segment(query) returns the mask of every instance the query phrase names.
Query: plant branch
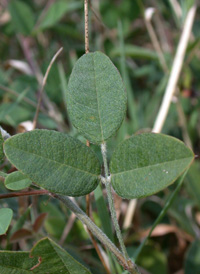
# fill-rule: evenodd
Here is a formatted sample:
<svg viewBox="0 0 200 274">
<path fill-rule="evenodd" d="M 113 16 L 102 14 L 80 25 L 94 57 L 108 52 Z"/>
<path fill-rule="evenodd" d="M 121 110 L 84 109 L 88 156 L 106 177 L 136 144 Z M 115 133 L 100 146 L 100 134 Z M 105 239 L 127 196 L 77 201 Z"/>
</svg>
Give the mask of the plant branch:
<svg viewBox="0 0 200 274">
<path fill-rule="evenodd" d="M 106 272 L 106 274 L 111 274 L 111 273 L 103 257 L 100 249 L 92 233 L 88 228 L 87 231 L 89 234 L 93 245 L 99 257 Z"/>
<path fill-rule="evenodd" d="M 127 261 L 129 260 L 129 257 L 126 250 L 121 232 L 118 222 L 116 213 L 114 205 L 114 201 L 113 199 L 111 185 L 109 176 L 109 172 L 107 160 L 106 151 L 106 144 L 104 143 L 102 144 L 101 145 L 101 150 L 103 158 L 104 167 L 105 175 L 105 184 L 108 197 L 109 206 L 113 223 L 115 228 L 116 232 L 120 245 L 122 252 Z"/>
<path fill-rule="evenodd" d="M 110 32 L 109 28 L 104 24 L 100 17 L 95 10 L 92 5 L 91 0 L 89 0 L 89 3 L 90 9 L 94 15 L 94 16 L 100 24 L 104 29 Z"/>
<path fill-rule="evenodd" d="M 154 48 L 157 53 L 160 63 L 160 64 L 162 68 L 165 73 L 168 73 L 168 69 L 163 52 L 162 51 L 159 41 L 152 25 L 151 20 L 152 17 L 154 12 L 155 12 L 153 8 L 149 8 L 145 11 L 144 18 L 145 24 L 149 34 L 151 40 Z"/>
<path fill-rule="evenodd" d="M 76 218 L 76 215 L 72 212 L 63 231 L 62 235 L 59 242 L 60 245 L 63 245 L 68 235 L 71 230 Z"/>
<path fill-rule="evenodd" d="M 3 199 L 17 197 L 26 196 L 41 195 L 49 194 L 49 191 L 45 190 L 32 190 L 34 191 L 29 191 L 17 192 L 13 192 L 4 194 L 0 194 L 0 199 Z"/>
<path fill-rule="evenodd" d="M 172 67 L 168 83 L 162 103 L 159 111 L 152 131 L 158 133 L 156 132 L 161 132 L 162 129 L 168 113 L 172 98 L 177 86 L 178 81 L 181 71 L 183 65 L 183 61 L 185 56 L 186 50 L 191 32 L 195 16 L 196 10 L 196 5 L 195 5 L 193 6 L 192 6 L 187 15 L 184 26 L 183 30 L 178 46 L 177 50 Z"/>
<path fill-rule="evenodd" d="M 33 129 L 35 129 L 37 124 L 38 117 L 40 109 L 41 101 L 42 101 L 42 97 L 45 85 L 46 85 L 47 78 L 49 74 L 51 68 L 56 59 L 63 49 L 62 46 L 56 53 L 53 57 L 47 69 L 44 77 L 42 82 L 42 86 L 40 90 L 38 102 L 36 111 L 35 116 L 33 122 Z"/>
<path fill-rule="evenodd" d="M 0 89 L 17 97 L 20 95 L 19 93 L 14 90 L 11 89 L 2 85 L 0 85 Z M 23 97 L 22 100 L 28 104 L 34 107 L 37 107 L 37 104 L 33 101 L 26 97 Z"/>
<path fill-rule="evenodd" d="M 187 127 L 187 123 L 185 114 L 183 110 L 183 108 L 179 100 L 177 100 L 176 105 L 177 110 L 179 118 L 179 123 L 182 129 L 183 139 L 187 146 L 191 148 L 192 149 L 193 149 L 192 142 L 191 142 Z"/>
<path fill-rule="evenodd" d="M 85 52 L 86 54 L 89 53 L 89 35 L 88 20 L 88 0 L 84 0 L 84 6 L 85 22 Z"/>
<path fill-rule="evenodd" d="M 77 217 L 81 222 L 87 226 L 87 227 L 96 237 L 102 243 L 116 256 L 122 266 L 126 269 L 131 273 L 133 274 L 137 274 L 139 273 L 132 261 L 127 265 L 127 261 L 124 257 L 123 255 L 118 249 L 104 233 L 100 230 L 84 212 L 68 197 L 67 196 L 63 196 L 51 193 L 50 195 L 53 197 L 58 199 L 66 205 L 71 211 L 75 213 Z"/>
<path fill-rule="evenodd" d="M 28 38 L 23 37 L 22 35 L 18 35 L 18 38 L 23 51 L 26 59 L 30 66 L 35 76 L 40 87 L 42 86 L 43 79 L 44 79 L 39 67 L 38 66 L 38 65 L 33 57 L 33 54 L 30 48 L 29 42 Z M 66 126 L 62 115 L 57 106 L 52 102 L 51 102 L 46 93 L 43 93 L 42 97 L 44 97 L 42 99 L 47 110 L 48 116 L 54 120 L 56 122 L 57 128 L 60 131 L 66 131 L 67 127 Z"/>
<path fill-rule="evenodd" d="M 126 212 L 124 219 L 123 226 L 124 229 L 128 229 L 130 226 L 132 222 L 133 217 L 136 209 L 137 203 L 137 199 L 131 199 L 128 204 Z"/>
</svg>

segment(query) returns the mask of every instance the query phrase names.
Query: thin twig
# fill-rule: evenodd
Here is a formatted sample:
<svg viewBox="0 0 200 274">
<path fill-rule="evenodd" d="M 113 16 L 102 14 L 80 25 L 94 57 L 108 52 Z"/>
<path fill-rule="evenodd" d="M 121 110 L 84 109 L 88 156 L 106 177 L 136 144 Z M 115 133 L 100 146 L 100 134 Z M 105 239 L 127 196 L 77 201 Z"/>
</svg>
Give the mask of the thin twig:
<svg viewBox="0 0 200 274">
<path fill-rule="evenodd" d="M 129 203 L 127 209 L 123 224 L 123 228 L 126 229 L 128 229 L 130 227 L 135 211 L 137 203 L 137 199 L 131 199 Z"/>
<path fill-rule="evenodd" d="M 111 274 L 111 273 L 101 253 L 101 250 L 100 250 L 98 245 L 93 235 L 90 231 L 90 230 L 87 229 L 87 230 L 89 234 L 94 247 L 104 267 L 107 274 Z M 92 219 L 91 216 L 91 207 L 90 194 L 86 195 L 86 213 L 88 217 Z"/>
<path fill-rule="evenodd" d="M 168 39 L 168 38 L 162 18 L 158 12 L 156 12 L 154 18 L 153 17 L 155 24 L 156 28 L 159 39 L 158 39 L 160 42 L 162 50 L 165 52 L 172 54 L 172 50 L 171 45 Z"/>
<path fill-rule="evenodd" d="M 155 132 L 161 132 L 162 129 L 167 116 L 168 111 L 170 106 L 173 95 L 175 91 L 183 64 L 183 59 L 184 61 L 185 54 L 192 28 L 195 16 L 196 10 L 196 5 L 194 5 L 189 11 L 186 18 L 182 34 L 179 43 L 175 57 L 169 79 L 168 83 L 162 103 L 159 111 L 152 131 Z"/>
<path fill-rule="evenodd" d="M 162 51 L 159 41 L 152 25 L 151 21 L 152 15 L 153 17 L 154 10 L 153 8 L 149 8 L 145 11 L 144 18 L 145 24 L 149 34 L 151 40 L 154 48 L 157 53 L 160 63 L 160 64 L 162 68 L 165 73 L 168 73 L 168 69 L 163 52 Z"/>
<path fill-rule="evenodd" d="M 0 194 L 0 199 L 11 198 L 16 197 L 27 196 L 38 195 L 42 195 L 49 194 L 49 191 L 45 190 L 32 190 L 34 191 L 30 191 L 16 192 L 8 193 L 4 194 Z"/>
<path fill-rule="evenodd" d="M 100 17 L 95 10 L 92 5 L 91 0 L 89 0 L 90 9 L 94 15 L 94 16 L 98 21 L 104 29 L 110 32 L 109 28 L 104 24 Z"/>
<path fill-rule="evenodd" d="M 46 71 L 45 75 L 43 79 L 42 86 L 40 91 L 39 96 L 37 107 L 35 115 L 33 122 L 33 129 L 35 129 L 37 124 L 38 117 L 40 109 L 41 101 L 42 101 L 42 97 L 45 85 L 46 85 L 47 78 L 49 74 L 51 68 L 56 59 L 63 49 L 62 46 L 56 53 L 53 57 Z"/>
<path fill-rule="evenodd" d="M 85 52 L 86 54 L 89 53 L 89 35 L 88 20 L 88 0 L 84 0 L 84 6 L 85 22 Z"/>
<path fill-rule="evenodd" d="M 14 90 L 13 90 L 2 85 L 0 85 L 0 89 L 13 95 L 17 97 L 20 95 L 19 93 Z M 30 105 L 34 107 L 37 107 L 37 104 L 33 101 L 26 97 L 23 97 L 22 100 Z"/>
<path fill-rule="evenodd" d="M 90 194 L 87 194 L 86 197 L 86 213 L 90 218 Z"/>
<path fill-rule="evenodd" d="M 93 245 L 100 259 L 105 270 L 107 274 L 111 274 L 111 273 L 103 257 L 100 249 L 93 235 L 89 229 L 87 229 L 87 230 L 89 234 Z"/>
<path fill-rule="evenodd" d="M 68 235 L 71 230 L 76 218 L 76 215 L 72 212 L 64 229 L 61 237 L 59 243 L 61 245 L 63 245 L 65 240 L 66 239 Z"/>
<path fill-rule="evenodd" d="M 181 104 L 179 100 L 177 100 L 176 105 L 177 110 L 179 119 L 179 122 L 182 129 L 183 139 L 186 144 L 186 145 L 192 149 L 193 147 L 192 148 L 192 143 L 189 136 L 187 128 L 187 124 L 185 115 Z"/>
<path fill-rule="evenodd" d="M 57 112 L 57 115 L 54 115 L 56 110 L 53 109 L 52 104 L 53 103 L 49 104 L 49 105 L 47 104 L 50 102 L 48 98 L 49 97 L 44 98 L 46 99 L 45 105 L 48 105 L 48 106 L 48 110 L 40 106 L 40 111 L 51 118 L 56 122 L 58 130 L 63 131 L 64 127 L 65 128 L 67 127 L 64 125 L 59 112 Z M 6 87 L 2 85 L 0 85 L 0 89 L 13 95 L 17 97 L 19 97 L 20 94 L 16 92 L 16 91 Z M 34 107 L 35 108 L 37 108 L 37 103 L 36 103 L 28 98 L 27 97 L 23 97 L 22 100 L 23 101 L 28 104 Z M 43 95 L 45 95 L 44 92 Z M 48 102 L 47 101 L 48 99 Z M 55 106 L 54 107 L 55 109 Z"/>
<path fill-rule="evenodd" d="M 26 59 L 30 66 L 35 76 L 40 87 L 42 86 L 43 79 L 44 79 L 39 67 L 34 58 L 33 53 L 30 48 L 29 42 L 28 42 L 30 39 L 29 40 L 21 35 L 17 35 L 18 38 L 23 51 Z M 47 109 L 48 116 L 53 119 L 56 123 L 57 129 L 60 131 L 66 131 L 67 127 L 66 128 L 65 122 L 61 113 L 57 106 L 52 102 L 51 102 L 46 93 L 43 93 L 42 98 L 43 101 L 45 106 Z"/>
</svg>

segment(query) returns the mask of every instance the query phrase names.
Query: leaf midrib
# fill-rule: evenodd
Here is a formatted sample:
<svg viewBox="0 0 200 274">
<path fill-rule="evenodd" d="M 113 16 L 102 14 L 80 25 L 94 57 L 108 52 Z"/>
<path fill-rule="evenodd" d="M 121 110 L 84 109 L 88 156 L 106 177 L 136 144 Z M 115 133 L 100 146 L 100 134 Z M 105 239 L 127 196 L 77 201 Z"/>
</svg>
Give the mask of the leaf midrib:
<svg viewBox="0 0 200 274">
<path fill-rule="evenodd" d="M 111 173 L 112 177 L 113 176 L 129 172 L 134 171 L 145 168 L 157 166 L 167 163 L 171 162 L 175 162 L 186 159 L 190 159 L 191 158 L 192 161 L 193 158 L 191 157 L 185 157 L 186 158 L 182 158 L 171 161 L 167 161 L 160 163 L 159 163 L 152 165 L 145 166 L 133 169 L 131 169 L 124 171 L 116 173 Z"/>
<path fill-rule="evenodd" d="M 64 266 L 64 267 L 68 272 L 69 274 L 70 272 L 67 266 L 60 255 L 56 250 L 52 243 L 51 242 L 50 240 L 49 242 L 50 244 L 53 249 L 54 253 L 56 253 L 60 260 Z"/>
<path fill-rule="evenodd" d="M 62 257 L 59 253 L 55 248 L 55 246 L 51 243 L 53 242 L 49 241 L 51 246 L 52 246 L 52 247 L 54 251 L 54 254 L 55 252 L 63 264 L 64 266 L 68 271 L 68 272 L 72 274 L 72 273 L 68 267 L 65 263 Z M 60 248 L 63 252 L 63 253 L 65 252 L 69 259 L 73 260 L 74 263 L 83 268 L 84 267 L 69 254 L 59 246 L 56 247 Z"/>
<path fill-rule="evenodd" d="M 77 168 L 74 167 L 63 163 L 61 163 L 57 161 L 53 160 L 49 158 L 46 158 L 42 156 L 35 153 L 31 153 L 27 151 L 17 148 L 13 146 L 13 148 L 19 151 L 21 151 L 31 155 L 36 155 L 36 156 L 49 161 L 59 164 L 62 166 L 68 167 L 79 171 L 84 172 L 96 177 L 98 176 L 98 174 L 94 174 L 84 170 Z M 12 147 L 11 144 L 10 147 Z M 7 146 L 9 146 L 8 144 Z"/>
<path fill-rule="evenodd" d="M 97 88 L 96 82 L 96 78 L 95 63 L 95 57 L 93 53 L 92 58 L 93 62 L 94 74 L 94 81 L 96 94 L 97 102 L 97 108 L 99 116 L 99 120 L 100 124 L 98 125 L 100 125 L 102 140 L 102 142 L 104 142 L 104 138 L 102 124 L 100 112 L 99 107 L 99 102 Z"/>
</svg>

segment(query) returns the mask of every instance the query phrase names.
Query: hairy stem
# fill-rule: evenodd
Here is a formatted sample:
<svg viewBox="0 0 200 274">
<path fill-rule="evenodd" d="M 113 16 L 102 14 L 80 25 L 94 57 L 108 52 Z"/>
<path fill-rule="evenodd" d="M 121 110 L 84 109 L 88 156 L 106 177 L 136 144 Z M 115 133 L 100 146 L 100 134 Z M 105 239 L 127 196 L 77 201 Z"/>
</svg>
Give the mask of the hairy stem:
<svg viewBox="0 0 200 274">
<path fill-rule="evenodd" d="M 152 16 L 154 12 L 153 12 L 150 17 L 148 12 L 149 12 L 151 8 L 150 8 L 146 10 L 144 14 L 144 18 L 145 24 L 149 34 L 151 40 L 154 48 L 157 53 L 159 60 L 161 66 L 163 70 L 167 75 L 168 72 L 168 67 L 166 63 L 165 58 L 163 53 L 158 39 L 155 31 L 151 22 L 151 16 Z"/>
<path fill-rule="evenodd" d="M 50 195 L 55 198 L 59 199 L 62 202 L 73 212 L 74 212 L 77 217 L 81 222 L 87 226 L 87 227 L 96 237 L 102 243 L 116 256 L 122 266 L 129 271 L 129 273 L 133 274 L 137 274 L 139 273 L 132 261 L 129 260 L 128 263 L 121 252 L 119 250 L 103 232 L 95 225 L 92 221 L 69 197 L 60 195 L 54 194 L 51 193 Z"/>
<path fill-rule="evenodd" d="M 84 6 L 85 22 L 85 53 L 87 54 L 89 51 L 89 35 L 88 20 L 88 0 L 84 0 Z"/>
<path fill-rule="evenodd" d="M 102 144 L 101 145 L 101 150 L 103 158 L 104 167 L 105 175 L 105 184 L 108 197 L 109 207 L 111 214 L 112 219 L 116 232 L 120 245 L 121 249 L 123 254 L 127 261 L 129 258 L 124 243 L 121 232 L 118 222 L 116 213 L 114 205 L 114 201 L 113 199 L 111 185 L 109 176 L 109 172 L 107 160 L 106 153 L 106 144 L 104 143 Z"/>
</svg>

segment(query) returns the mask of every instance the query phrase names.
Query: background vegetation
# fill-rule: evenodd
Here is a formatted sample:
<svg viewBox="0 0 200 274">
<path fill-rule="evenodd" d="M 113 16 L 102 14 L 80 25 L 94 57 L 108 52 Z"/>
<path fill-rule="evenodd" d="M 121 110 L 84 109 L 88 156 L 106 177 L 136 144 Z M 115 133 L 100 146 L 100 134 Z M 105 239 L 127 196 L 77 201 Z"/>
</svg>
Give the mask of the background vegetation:
<svg viewBox="0 0 200 274">
<path fill-rule="evenodd" d="M 22 122 L 29 121 L 30 128 L 34 117 L 43 76 L 52 57 L 60 47 L 64 48 L 50 72 L 46 85 L 38 121 L 38 127 L 59 130 L 86 142 L 71 125 L 68 118 L 65 96 L 69 76 L 76 60 L 85 53 L 84 36 L 84 16 L 83 1 L 73 0 L 16 0 L 11 1 L 1 0 L 0 9 L 0 123 L 11 135 L 24 131 L 28 126 Z M 116 144 L 125 138 L 137 132 L 151 131 L 163 97 L 176 50 L 188 11 L 193 4 L 193 0 L 183 0 L 141 1 L 125 0 L 121 1 L 93 0 L 90 7 L 90 51 L 101 50 L 109 56 L 121 73 L 128 96 L 128 105 L 127 116 L 120 130 L 108 143 L 108 152 L 110 156 Z M 200 168 L 198 156 L 200 151 L 200 48 L 200 16 L 197 8 L 196 15 L 179 82 L 177 91 L 173 98 L 162 132 L 183 140 L 188 146 L 192 147 L 197 157 L 188 174 L 181 189 L 162 220 L 146 243 L 136 261 L 143 269 L 143 273 L 182 273 L 191 274 L 200 273 L 200 187 Z M 58 202 L 41 196 L 36 198 L 25 197 L 0 200 L 0 207 L 11 207 L 14 211 L 14 217 L 7 235 L 0 236 L 0 248 L 10 250 L 30 250 L 36 241 L 47 235 L 59 243 L 80 262 L 90 266 L 92 273 L 106 273 L 87 233 L 80 222 Z M 130 256 L 134 258 L 142 241 L 163 208 L 168 197 L 174 192 L 174 185 L 156 195 L 133 202 L 130 209 L 129 201 L 116 197 L 115 204 L 123 234 Z M 91 195 L 92 217 L 96 224 L 102 228 L 111 239 L 114 237 L 100 187 Z M 158 39 L 164 59 L 164 64 L 155 49 L 144 18 L 145 10 L 152 6 L 155 12 L 149 21 Z M 10 173 L 14 170 L 6 161 L 1 164 L 1 170 Z M 80 197 L 76 201 L 86 210 L 85 197 Z M 116 262 L 102 249 L 105 261 Z M 115 273 L 123 273 L 121 267 L 114 265 Z M 1 184 L 1 193 L 8 193 L 7 189 Z M 100 147 L 91 146 L 100 156 Z"/>
</svg>

